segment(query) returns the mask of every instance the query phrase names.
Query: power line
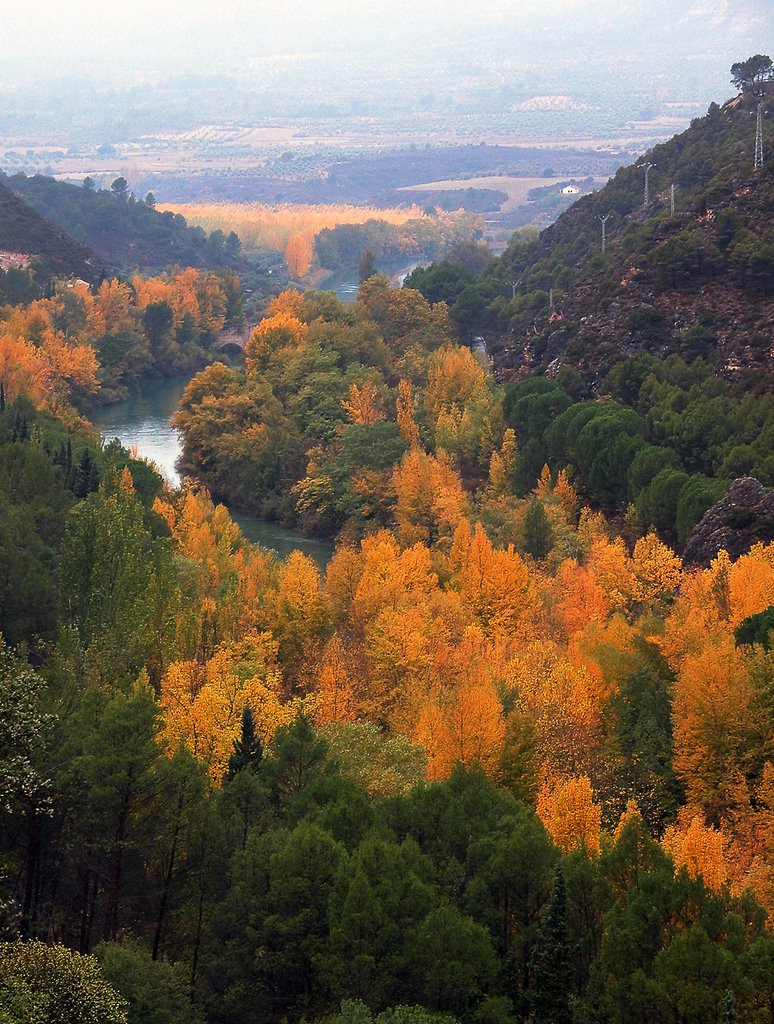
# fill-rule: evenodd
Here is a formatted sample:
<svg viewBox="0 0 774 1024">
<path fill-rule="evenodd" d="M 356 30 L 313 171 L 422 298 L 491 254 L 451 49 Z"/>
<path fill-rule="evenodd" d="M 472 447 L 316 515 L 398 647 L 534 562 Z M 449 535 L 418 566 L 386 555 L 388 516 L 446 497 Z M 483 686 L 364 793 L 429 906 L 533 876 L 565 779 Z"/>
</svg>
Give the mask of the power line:
<svg viewBox="0 0 774 1024">
<path fill-rule="evenodd" d="M 606 252 L 606 224 L 612 215 L 609 213 L 603 217 L 597 214 L 597 218 L 601 223 L 602 227 L 601 242 L 603 256 Z"/>
</svg>

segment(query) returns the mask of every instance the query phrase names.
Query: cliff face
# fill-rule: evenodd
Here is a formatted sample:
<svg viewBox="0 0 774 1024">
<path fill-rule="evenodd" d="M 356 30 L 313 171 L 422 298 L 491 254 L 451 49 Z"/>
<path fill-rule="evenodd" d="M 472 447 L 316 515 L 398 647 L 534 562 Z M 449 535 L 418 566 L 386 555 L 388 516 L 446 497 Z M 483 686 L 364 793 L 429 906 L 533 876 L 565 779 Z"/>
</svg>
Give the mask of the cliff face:
<svg viewBox="0 0 774 1024">
<path fill-rule="evenodd" d="M 722 548 L 727 551 L 732 560 L 747 552 L 755 543 L 774 541 L 774 491 L 766 491 L 757 479 L 744 477 L 733 481 L 726 495 L 708 510 L 690 535 L 686 544 L 683 560 L 686 566 L 707 567 Z"/>
</svg>

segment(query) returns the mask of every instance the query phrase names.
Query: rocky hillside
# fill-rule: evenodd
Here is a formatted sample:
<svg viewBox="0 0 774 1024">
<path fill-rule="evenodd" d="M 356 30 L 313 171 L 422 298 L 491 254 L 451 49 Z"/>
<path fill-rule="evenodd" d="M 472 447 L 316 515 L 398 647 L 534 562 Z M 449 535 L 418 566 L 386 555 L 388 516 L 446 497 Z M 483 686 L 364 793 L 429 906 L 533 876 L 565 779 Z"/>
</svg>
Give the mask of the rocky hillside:
<svg viewBox="0 0 774 1024">
<path fill-rule="evenodd" d="M 66 276 L 75 276 L 89 281 L 95 274 L 95 267 L 92 253 L 59 227 L 47 220 L 0 182 L 0 252 L 35 258 L 43 276 L 49 273 Z"/>
<path fill-rule="evenodd" d="M 555 372 L 563 365 L 575 366 L 590 385 L 597 384 L 616 361 L 641 349 L 661 358 L 674 351 L 689 361 L 701 355 L 726 379 L 769 376 L 774 328 L 774 160 L 753 171 L 757 101 L 741 95 L 720 108 L 714 103 L 705 117 L 694 122 L 686 132 L 657 147 L 636 164 L 620 170 L 604 189 L 579 201 L 533 243 L 516 241 L 486 270 L 481 283 L 500 295 L 489 305 L 493 355 L 503 378 L 522 376 L 525 372 Z M 774 99 L 766 101 L 764 116 L 764 153 L 774 151 Z M 651 164 L 649 203 L 644 202 L 645 164 Z M 602 217 L 606 217 L 606 254 L 601 252 Z M 501 296 L 511 281 L 517 293 L 507 302 Z M 674 215 L 671 206 L 674 183 Z"/>
</svg>

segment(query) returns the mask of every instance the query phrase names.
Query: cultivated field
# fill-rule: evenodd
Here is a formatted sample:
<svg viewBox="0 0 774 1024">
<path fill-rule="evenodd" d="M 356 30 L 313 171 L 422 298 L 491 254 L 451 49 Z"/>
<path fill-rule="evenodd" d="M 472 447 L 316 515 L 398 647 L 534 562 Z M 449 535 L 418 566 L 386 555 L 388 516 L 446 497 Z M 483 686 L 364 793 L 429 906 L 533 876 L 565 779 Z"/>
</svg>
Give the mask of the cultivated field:
<svg viewBox="0 0 774 1024">
<path fill-rule="evenodd" d="M 507 194 L 508 199 L 501 208 L 500 213 L 509 213 L 528 201 L 529 192 L 533 189 L 571 180 L 568 175 L 552 177 L 548 176 L 532 177 L 498 176 L 482 176 L 463 179 L 450 179 L 430 182 L 402 187 L 399 191 L 406 192 L 452 191 L 469 188 L 498 190 Z M 608 179 L 601 177 L 594 177 L 594 185 L 602 185 Z"/>
</svg>

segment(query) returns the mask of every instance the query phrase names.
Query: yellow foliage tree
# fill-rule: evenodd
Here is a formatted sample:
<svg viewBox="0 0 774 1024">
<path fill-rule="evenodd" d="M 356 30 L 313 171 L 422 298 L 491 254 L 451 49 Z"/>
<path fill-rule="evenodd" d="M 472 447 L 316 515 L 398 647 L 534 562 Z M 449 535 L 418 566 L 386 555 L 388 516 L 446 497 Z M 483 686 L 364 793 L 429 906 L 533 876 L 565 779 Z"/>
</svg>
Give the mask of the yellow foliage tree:
<svg viewBox="0 0 774 1024">
<path fill-rule="evenodd" d="M 304 322 L 309 322 L 311 311 L 310 304 L 303 294 L 295 289 L 287 289 L 270 299 L 267 309 L 269 318 L 280 315 L 292 316 Z"/>
<path fill-rule="evenodd" d="M 419 433 L 415 418 L 415 402 L 411 382 L 402 378 L 398 384 L 396 403 L 397 421 L 400 432 L 410 448 L 417 447 L 419 440 Z"/>
<path fill-rule="evenodd" d="M 480 523 L 477 523 L 469 542 L 459 572 L 459 584 L 462 600 L 481 623 L 487 636 L 512 636 L 525 624 L 533 595 L 528 569 L 511 544 L 505 549 L 495 549 Z M 457 552 L 462 551 L 463 543 L 461 534 L 454 537 Z"/>
<path fill-rule="evenodd" d="M 291 235 L 285 247 L 284 254 L 291 274 L 295 277 L 304 277 L 311 268 L 315 252 L 314 236 L 306 232 L 298 231 Z"/>
<path fill-rule="evenodd" d="M 321 661 L 316 690 L 319 701 L 316 711 L 316 719 L 318 723 L 342 722 L 353 721 L 356 716 L 356 709 L 346 650 L 341 637 L 336 634 L 326 645 Z"/>
<path fill-rule="evenodd" d="M 464 512 L 467 500 L 459 475 L 443 452 L 436 456 L 428 455 L 419 449 L 415 448 L 405 453 L 399 465 L 394 468 L 392 480 L 396 499 L 395 518 L 398 538 L 401 544 L 410 545 L 419 542 L 435 544 L 441 537 L 450 539 Z"/>
<path fill-rule="evenodd" d="M 610 604 L 603 588 L 589 568 L 577 564 L 574 560 L 568 559 L 561 563 L 556 574 L 553 587 L 554 601 L 554 614 L 561 625 L 567 637 L 572 637 L 575 633 L 584 629 L 591 623 L 604 623 L 610 612 Z"/>
<path fill-rule="evenodd" d="M 681 560 L 651 532 L 635 542 L 632 561 L 637 587 L 636 594 L 639 600 L 651 606 L 672 597 L 679 586 L 681 579 Z"/>
<path fill-rule="evenodd" d="M 250 635 L 238 642 L 221 644 L 208 662 L 180 661 L 171 663 L 162 680 L 160 702 L 164 714 L 165 734 L 172 751 L 182 743 L 199 759 L 206 763 L 213 781 L 219 783 L 226 769 L 234 740 L 239 735 L 244 707 L 249 702 L 255 722 L 257 734 L 265 744 L 270 740 L 278 726 L 291 722 L 301 709 L 301 701 L 282 702 L 281 695 L 281 676 L 276 660 L 278 646 L 268 633 Z"/>
<path fill-rule="evenodd" d="M 685 783 L 689 802 L 702 808 L 711 821 L 718 822 L 724 819 L 736 804 L 735 794 L 740 781 L 744 779 L 749 750 L 755 745 L 754 694 L 744 653 L 734 646 L 733 638 L 721 635 L 698 654 L 688 655 L 683 659 L 675 685 L 673 711 L 675 770 Z"/>
<path fill-rule="evenodd" d="M 728 873 L 725 856 L 725 844 L 723 834 L 717 829 L 707 825 L 700 813 L 692 813 L 688 807 L 682 809 L 678 824 L 668 826 L 662 840 L 663 848 L 672 858 L 677 868 L 685 867 L 692 878 L 701 877 L 712 890 L 719 891 L 728 878 Z"/>
<path fill-rule="evenodd" d="M 539 791 L 536 812 L 554 842 L 566 855 L 581 845 L 594 857 L 600 854 L 601 807 L 594 802 L 592 788 L 588 776 L 583 775 L 554 781 L 543 786 Z"/>
<path fill-rule="evenodd" d="M 312 690 L 323 647 L 330 633 L 330 608 L 327 595 L 322 588 L 320 572 L 314 561 L 296 549 L 280 568 L 277 588 L 265 594 L 265 619 L 273 634 L 279 641 L 279 656 L 287 683 L 291 689 Z"/>
<path fill-rule="evenodd" d="M 263 319 L 253 330 L 245 348 L 247 371 L 264 368 L 271 357 L 287 349 L 300 348 L 304 343 L 308 333 L 308 326 L 294 315 L 282 312 Z"/>
<path fill-rule="evenodd" d="M 462 410 L 469 404 L 486 397 L 488 393 L 486 374 L 469 349 L 449 346 L 438 350 L 430 356 L 428 368 L 428 380 L 425 392 L 424 403 L 431 426 L 435 429 L 440 413 L 455 406 Z"/>
</svg>

